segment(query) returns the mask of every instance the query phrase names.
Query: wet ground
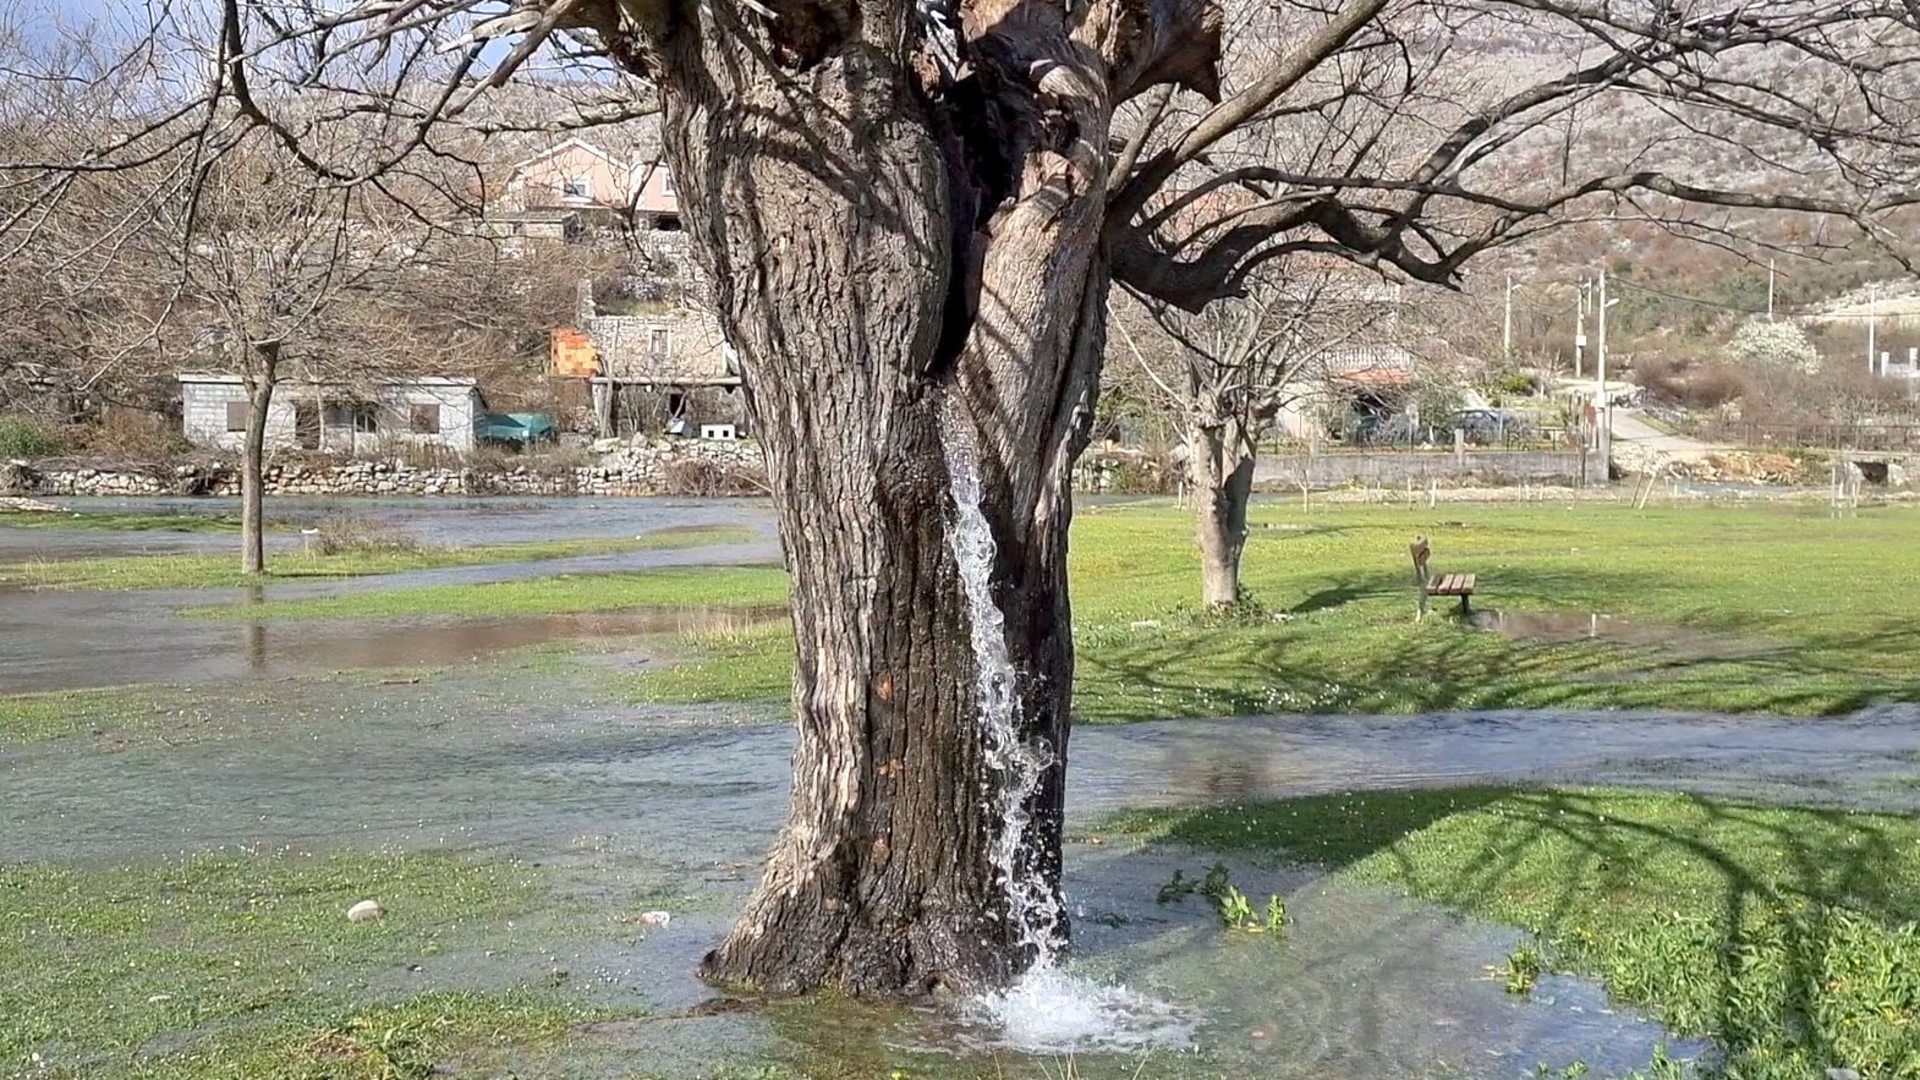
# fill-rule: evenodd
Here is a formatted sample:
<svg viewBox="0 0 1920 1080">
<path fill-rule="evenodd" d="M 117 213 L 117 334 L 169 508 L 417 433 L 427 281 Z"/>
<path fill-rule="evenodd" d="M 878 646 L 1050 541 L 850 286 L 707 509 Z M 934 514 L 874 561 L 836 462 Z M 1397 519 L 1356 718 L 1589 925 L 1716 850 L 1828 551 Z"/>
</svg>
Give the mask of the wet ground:
<svg viewBox="0 0 1920 1080">
<path fill-rule="evenodd" d="M 1756 658 L 1781 651 L 1780 646 L 1684 627 L 1643 622 L 1611 614 L 1595 613 L 1477 610 L 1469 616 L 1474 627 L 1518 640 L 1551 643 L 1597 640 L 1629 645 L 1659 647 L 1678 659 Z"/>
<path fill-rule="evenodd" d="M 581 706 L 569 677 L 504 674 L 389 687 L 365 679 L 286 688 L 212 718 L 176 744 L 140 739 L 115 748 L 82 738 L 0 752 L 0 862 L 58 860 L 90 866 L 218 847 L 465 851 L 537 865 L 567 901 L 516 926 L 514 950 L 433 958 L 422 977 L 429 985 L 503 985 L 537 978 L 557 961 L 594 1004 L 655 1017 L 602 1025 L 569 1041 L 558 1056 L 525 1062 L 527 1076 L 706 1075 L 714 1065 L 868 1053 L 888 1062 L 1005 1059 L 1018 1071 L 1035 1060 L 981 1046 L 986 1037 L 945 1020 L 880 1012 L 796 1025 L 776 1012 L 689 1016 L 711 993 L 690 975 L 756 876 L 759 857 L 784 815 L 791 731 L 729 709 Z M 1693 1051 L 1576 980 L 1551 980 L 1531 999 L 1512 999 L 1486 974 L 1518 940 L 1518 931 L 1470 922 L 1419 904 L 1335 886 L 1304 871 L 1236 864 L 1235 879 L 1253 895 L 1288 894 L 1296 924 L 1287 944 L 1223 935 L 1203 904 L 1157 905 L 1154 895 L 1177 867 L 1195 876 L 1212 858 L 1096 841 L 1086 833 L 1114 808 L 1478 781 L 1587 781 L 1910 809 L 1920 803 L 1920 714 L 1909 706 L 1843 719 L 1776 721 L 1669 715 L 1509 713 L 1185 721 L 1080 730 L 1075 739 L 1068 883 L 1078 928 L 1076 965 L 1173 1006 L 1190 1026 L 1186 1051 L 1161 1050 L 1149 1075 L 1527 1076 L 1535 1063 L 1589 1062 L 1604 1076 L 1644 1064 L 1657 1043 Z M 1132 1075 L 1137 1058 L 1083 1053 L 1080 1075 Z M 676 910 L 667 929 L 638 935 L 631 917 L 663 902 Z"/>
<path fill-rule="evenodd" d="M 487 950 L 452 948 L 390 978 L 410 990 L 538 984 L 561 966 L 580 1001 L 624 1014 L 514 1063 L 521 1076 L 709 1076 L 717 1066 L 864 1062 L 845 1076 L 986 1062 L 1008 1076 L 1061 1075 L 1059 1056 L 1015 1054 L 954 1016 L 824 1005 L 703 1015 L 712 993 L 691 975 L 757 876 L 760 857 L 785 814 L 791 732 L 763 711 L 608 704 L 602 681 L 617 664 L 514 667 L 511 653 L 412 678 L 283 676 L 342 668 L 450 663 L 529 643 L 711 625 L 712 612 L 564 620 L 455 620 L 380 628 L 328 623 L 239 624 L 177 619 L 181 604 L 219 602 L 225 594 L 10 593 L 0 598 L 0 690 L 169 680 L 235 691 L 152 734 L 48 741 L 0 751 L 0 861 L 112 865 L 219 848 L 460 852 L 533 866 L 555 896 Z M 1235 862 L 1234 878 L 1250 895 L 1286 894 L 1295 924 L 1286 942 L 1223 933 L 1205 904 L 1155 902 L 1174 869 L 1199 874 L 1214 857 L 1090 836 L 1113 809 L 1486 781 L 1611 783 L 1815 803 L 1920 811 L 1920 708 L 1903 705 L 1838 719 L 1780 720 L 1663 714 L 1500 712 L 1394 717 L 1279 717 L 1082 729 L 1075 734 L 1066 879 L 1076 925 L 1076 970 L 1160 1004 L 1171 1038 L 1149 1055 L 1079 1052 L 1078 1076 L 1518 1077 L 1580 1060 L 1611 1076 L 1645 1065 L 1657 1044 L 1698 1053 L 1576 979 L 1548 978 L 1531 998 L 1513 998 L 1489 975 L 1520 934 L 1285 867 Z M 277 597 L 580 570 L 766 559 L 772 542 L 267 587 Z M 535 510 L 464 500 L 391 509 L 416 535 L 450 543 L 584 535 Z M 766 511 L 753 505 L 625 502 L 603 536 L 674 525 L 749 523 L 768 536 Z M 633 917 L 662 906 L 675 914 L 667 928 L 641 931 Z M 1529 633 L 1578 633 L 1577 625 L 1527 629 Z"/>
<path fill-rule="evenodd" d="M 178 617 L 188 607 L 349 594 L 365 590 L 504 581 L 559 574 L 622 572 L 674 566 L 767 563 L 780 559 L 770 511 L 761 502 L 741 500 L 624 500 L 605 503 L 510 499 L 318 500 L 277 499 L 271 513 L 301 522 L 343 512 L 385 522 L 426 543 L 457 546 L 587 538 L 629 538 L 676 528 L 745 527 L 758 535 L 752 542 L 435 569 L 348 579 L 288 579 L 248 590 L 212 589 L 165 592 L 0 589 L 0 694 L 145 683 L 185 683 L 258 675 L 278 676 L 356 668 L 445 663 L 532 644 L 608 634 L 673 632 L 690 615 L 645 616 L 628 628 L 602 620 L 472 618 L 382 622 L 374 627 L 334 622 L 250 623 Z M 232 535 L 0 527 L 0 560 L 234 549 Z M 81 499 L 70 504 L 88 512 L 215 514 L 236 512 L 230 499 L 131 500 Z M 298 536 L 281 535 L 281 545 L 298 544 Z"/>
</svg>

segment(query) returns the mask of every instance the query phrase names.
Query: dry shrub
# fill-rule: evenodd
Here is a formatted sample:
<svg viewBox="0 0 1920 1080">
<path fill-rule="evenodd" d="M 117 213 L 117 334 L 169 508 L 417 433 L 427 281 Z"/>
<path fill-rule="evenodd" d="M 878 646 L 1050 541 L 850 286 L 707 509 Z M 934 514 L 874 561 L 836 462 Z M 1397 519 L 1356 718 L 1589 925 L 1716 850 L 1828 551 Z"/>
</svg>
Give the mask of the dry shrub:
<svg viewBox="0 0 1920 1080">
<path fill-rule="evenodd" d="M 157 412 L 124 407 L 110 407 L 98 421 L 69 429 L 72 453 L 89 458 L 162 463 L 177 461 L 191 454 L 193 447 L 181 430 L 179 421 Z"/>
<path fill-rule="evenodd" d="M 1702 362 L 1688 357 L 1656 355 L 1636 358 L 1633 371 L 1635 378 L 1656 400 L 1693 409 L 1714 409 L 1744 397 L 1749 389 L 1749 380 L 1738 367 L 1719 361 Z"/>
<path fill-rule="evenodd" d="M 413 554 L 423 550 L 423 546 L 415 537 L 390 523 L 352 516 L 327 517 L 318 524 L 318 534 L 311 538 L 310 549 L 316 555 Z"/>
<path fill-rule="evenodd" d="M 703 458 L 693 457 L 666 462 L 662 470 L 662 495 L 683 497 L 723 497 L 765 495 L 771 490 L 763 469 L 757 466 L 725 465 Z"/>
</svg>

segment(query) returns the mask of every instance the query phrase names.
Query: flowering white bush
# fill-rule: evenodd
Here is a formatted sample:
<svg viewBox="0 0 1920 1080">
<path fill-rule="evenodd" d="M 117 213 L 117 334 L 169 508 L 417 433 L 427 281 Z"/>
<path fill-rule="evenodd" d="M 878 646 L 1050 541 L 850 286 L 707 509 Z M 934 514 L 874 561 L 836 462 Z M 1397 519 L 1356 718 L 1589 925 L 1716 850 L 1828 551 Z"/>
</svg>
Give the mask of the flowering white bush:
<svg viewBox="0 0 1920 1080">
<path fill-rule="evenodd" d="M 1802 328 L 1795 322 L 1752 321 L 1742 326 L 1727 347 L 1728 354 L 1735 362 L 1751 365 L 1765 365 L 1791 369 L 1810 374 L 1817 373 L 1819 366 L 1818 353 Z"/>
</svg>

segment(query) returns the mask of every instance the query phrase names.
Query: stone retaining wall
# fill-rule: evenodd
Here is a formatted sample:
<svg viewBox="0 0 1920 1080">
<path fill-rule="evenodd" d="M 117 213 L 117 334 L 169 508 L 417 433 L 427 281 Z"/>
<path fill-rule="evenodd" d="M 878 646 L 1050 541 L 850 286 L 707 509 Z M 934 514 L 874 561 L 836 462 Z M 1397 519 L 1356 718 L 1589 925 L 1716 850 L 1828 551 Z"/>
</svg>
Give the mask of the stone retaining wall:
<svg viewBox="0 0 1920 1080">
<path fill-rule="evenodd" d="M 663 440 L 627 445 L 598 456 L 591 464 L 569 465 L 532 459 L 486 466 L 414 466 L 399 460 L 305 461 L 268 461 L 265 474 L 265 492 L 270 495 L 376 496 L 381 495 L 658 495 L 749 494 L 765 491 L 763 463 L 756 443 L 683 440 Z M 0 492 L 45 496 L 237 495 L 240 486 L 237 462 L 216 461 L 174 466 L 62 461 L 0 463 Z"/>
<path fill-rule="evenodd" d="M 1606 479 L 1597 455 L 1589 454 L 1583 468 L 1582 451 L 1572 450 L 1515 451 L 1470 449 L 1462 451 L 1421 451 L 1343 452 L 1323 454 L 1282 454 L 1260 457 L 1255 470 L 1255 485 L 1262 490 L 1297 490 L 1303 485 L 1316 490 L 1343 487 L 1384 488 L 1470 485 L 1489 486 L 1554 484 L 1572 486 L 1584 481 L 1600 484 Z"/>
</svg>

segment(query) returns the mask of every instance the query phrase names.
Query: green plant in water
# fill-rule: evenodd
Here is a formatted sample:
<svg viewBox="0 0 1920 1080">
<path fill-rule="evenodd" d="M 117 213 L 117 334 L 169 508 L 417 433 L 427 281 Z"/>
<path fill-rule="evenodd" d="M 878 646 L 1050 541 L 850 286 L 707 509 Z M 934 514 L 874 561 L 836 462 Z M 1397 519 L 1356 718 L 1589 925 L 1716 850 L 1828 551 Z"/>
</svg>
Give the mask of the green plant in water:
<svg viewBox="0 0 1920 1080">
<path fill-rule="evenodd" d="M 1283 897 L 1278 894 L 1271 894 L 1267 904 L 1265 918 L 1265 930 L 1276 935 L 1284 934 L 1289 917 L 1287 905 Z"/>
<path fill-rule="evenodd" d="M 1207 872 L 1197 890 L 1203 895 L 1218 901 L 1224 898 L 1230 888 L 1230 872 L 1224 863 L 1216 862 Z"/>
<path fill-rule="evenodd" d="M 1264 928 L 1253 908 L 1248 897 L 1237 887 L 1227 886 L 1223 894 L 1217 898 L 1218 908 L 1223 925 L 1230 930 L 1258 932 Z"/>
<path fill-rule="evenodd" d="M 1171 879 L 1158 892 L 1156 900 L 1160 905 L 1179 901 L 1194 893 L 1198 887 L 1197 883 L 1184 875 L 1183 871 L 1176 869 Z"/>
<path fill-rule="evenodd" d="M 1525 996 L 1535 989 L 1543 968 L 1543 958 L 1539 948 L 1532 944 L 1524 944 L 1513 950 L 1508 956 L 1505 966 L 1499 972 L 1504 978 L 1506 991 L 1510 994 Z"/>
</svg>

